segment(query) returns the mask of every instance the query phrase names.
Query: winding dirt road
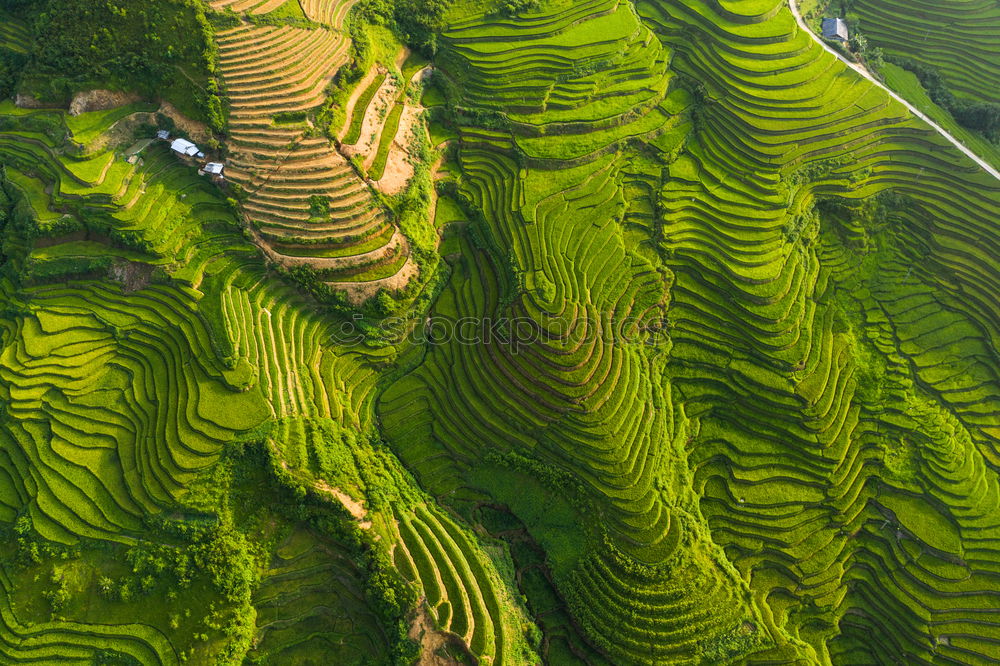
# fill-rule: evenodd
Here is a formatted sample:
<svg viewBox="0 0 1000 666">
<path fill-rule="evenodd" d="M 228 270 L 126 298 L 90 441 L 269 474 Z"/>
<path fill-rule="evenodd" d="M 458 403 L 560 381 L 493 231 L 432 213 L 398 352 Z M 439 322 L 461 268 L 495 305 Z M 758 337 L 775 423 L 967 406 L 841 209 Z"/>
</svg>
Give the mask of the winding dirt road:
<svg viewBox="0 0 1000 666">
<path fill-rule="evenodd" d="M 862 65 L 852 62 L 825 42 L 809 28 L 799 11 L 796 0 L 789 0 L 790 9 L 800 27 L 808 33 L 822 48 L 831 53 L 865 78 L 886 92 L 893 98 L 900 102 L 914 115 L 924 121 L 959 150 L 996 179 L 1000 181 L 1000 173 L 987 162 L 979 157 L 957 139 L 898 94 L 893 91 L 877 79 Z"/>
</svg>

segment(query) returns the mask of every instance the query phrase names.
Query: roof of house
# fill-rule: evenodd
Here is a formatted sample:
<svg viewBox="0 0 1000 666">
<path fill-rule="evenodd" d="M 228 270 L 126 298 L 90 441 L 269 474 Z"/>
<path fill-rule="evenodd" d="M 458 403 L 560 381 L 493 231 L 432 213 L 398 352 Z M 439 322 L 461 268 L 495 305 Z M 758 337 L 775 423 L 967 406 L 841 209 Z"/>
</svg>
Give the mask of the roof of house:
<svg viewBox="0 0 1000 666">
<path fill-rule="evenodd" d="M 169 131 L 165 130 L 159 130 L 156 134 L 157 138 L 162 139 L 168 139 L 170 135 Z"/>
<path fill-rule="evenodd" d="M 822 30 L 824 38 L 837 39 L 841 39 L 845 40 L 849 39 L 849 32 L 847 24 L 845 20 L 841 18 L 825 18 L 822 22 Z"/>
<path fill-rule="evenodd" d="M 178 138 L 173 141 L 171 145 L 172 150 L 179 153 L 190 156 L 195 156 L 200 152 L 196 144 L 182 138 Z"/>
<path fill-rule="evenodd" d="M 209 162 L 204 166 L 203 171 L 210 174 L 221 174 L 225 166 L 221 163 L 213 163 Z"/>
</svg>

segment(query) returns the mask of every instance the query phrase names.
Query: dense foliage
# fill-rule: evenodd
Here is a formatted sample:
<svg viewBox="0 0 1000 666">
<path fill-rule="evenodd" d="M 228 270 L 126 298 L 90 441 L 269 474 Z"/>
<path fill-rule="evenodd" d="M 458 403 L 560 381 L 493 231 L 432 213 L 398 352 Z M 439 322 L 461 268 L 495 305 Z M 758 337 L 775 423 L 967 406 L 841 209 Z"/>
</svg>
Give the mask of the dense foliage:
<svg viewBox="0 0 1000 666">
<path fill-rule="evenodd" d="M 437 32 L 442 28 L 444 12 L 454 0 L 360 0 L 355 11 L 357 16 L 364 21 L 391 25 L 398 33 L 404 42 L 430 55 L 437 50 Z"/>
<path fill-rule="evenodd" d="M 224 125 L 223 109 L 215 76 L 215 48 L 210 27 L 205 17 L 202 3 L 197 0 L 168 0 L 138 3 L 121 0 L 47 0 L 34 3 L 15 2 L 7 7 L 31 24 L 35 48 L 23 74 L 27 84 L 25 91 L 46 100 L 65 100 L 80 88 L 107 86 L 125 90 L 134 90 L 153 98 L 164 97 L 186 112 L 218 129 Z"/>
<path fill-rule="evenodd" d="M 22 71 L 28 60 L 27 56 L 21 54 L 0 50 L 0 98 L 6 99 L 13 95 L 20 80 Z"/>
</svg>

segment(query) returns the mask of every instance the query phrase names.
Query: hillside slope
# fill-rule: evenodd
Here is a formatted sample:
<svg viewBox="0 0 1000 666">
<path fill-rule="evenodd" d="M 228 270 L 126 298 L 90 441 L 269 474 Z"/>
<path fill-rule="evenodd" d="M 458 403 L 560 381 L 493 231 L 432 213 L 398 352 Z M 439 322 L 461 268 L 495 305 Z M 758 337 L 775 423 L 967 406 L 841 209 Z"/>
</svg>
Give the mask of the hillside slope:
<svg viewBox="0 0 1000 666">
<path fill-rule="evenodd" d="M 989 0 L 950 0 L 946 2 L 902 2 L 898 0 L 859 0 L 851 4 L 851 11 L 857 14 L 860 28 L 867 37 L 884 48 L 891 55 L 917 61 L 937 70 L 954 93 L 967 99 L 1000 104 L 1000 7 Z"/>
<path fill-rule="evenodd" d="M 156 0 L 147 11 L 202 10 L 228 106 L 228 131 L 199 141 L 227 170 L 213 181 L 155 137 L 157 128 L 184 129 L 150 101 L 85 113 L 0 105 L 0 662 L 107 664 L 435 664 L 531 665 L 993 663 L 1000 659 L 1000 306 L 1000 183 L 901 102 L 819 45 L 781 0 L 582 0 L 410 2 L 219 0 L 201 4 Z M 18 82 L 31 71 L 32 24 L 19 18 L 0 29 L 4 65 Z M 375 182 L 391 161 L 404 182 L 391 191 Z"/>
<path fill-rule="evenodd" d="M 997 323 L 992 301 L 1000 186 L 904 108 L 816 45 L 780 2 L 712 3 L 692 1 L 638 3 L 638 20 L 628 2 L 547 3 L 512 20 L 454 8 L 438 59 L 455 104 L 501 116 L 489 128 L 459 127 L 460 196 L 487 220 L 490 242 L 464 246 L 451 286 L 435 308 L 440 317 L 518 320 L 532 334 L 514 344 L 444 345 L 383 396 L 381 415 L 396 449 L 422 482 L 460 509 L 494 499 L 509 505 L 548 554 L 555 585 L 590 640 L 619 663 L 669 662 L 696 655 L 709 661 L 757 653 L 759 659 L 864 662 L 952 655 L 957 661 L 993 659 L 997 626 L 949 602 L 960 594 L 981 608 L 992 604 L 992 508 L 956 501 L 974 484 L 996 485 Z M 537 515 L 555 495 L 567 496 L 570 522 Z M 967 559 L 972 542 L 985 559 Z M 494 469 L 515 466 L 517 480 Z M 967 461 L 961 472 L 943 461 Z"/>
</svg>

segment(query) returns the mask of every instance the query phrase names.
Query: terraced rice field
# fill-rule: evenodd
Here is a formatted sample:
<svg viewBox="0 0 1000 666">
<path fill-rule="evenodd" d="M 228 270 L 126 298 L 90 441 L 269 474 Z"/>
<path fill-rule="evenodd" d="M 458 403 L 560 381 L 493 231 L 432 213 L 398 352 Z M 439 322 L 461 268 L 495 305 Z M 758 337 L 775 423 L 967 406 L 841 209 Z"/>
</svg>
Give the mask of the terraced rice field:
<svg viewBox="0 0 1000 666">
<path fill-rule="evenodd" d="M 487 3 L 453 2 L 442 19 L 424 98 L 433 109 L 430 143 L 449 145 L 404 196 L 375 192 L 361 174 L 380 175 L 415 102 L 404 89 L 423 60 L 377 64 L 334 98 L 330 80 L 355 53 L 342 29 L 352 2 L 302 0 L 309 21 L 247 20 L 286 6 L 270 0 L 212 0 L 242 18 L 216 34 L 230 111 L 225 192 L 153 140 L 134 164 L 122 159 L 145 105 L 79 116 L 0 104 L 0 407 L 0 663 L 357 664 L 421 663 L 538 664 L 986 664 L 1000 661 L 1000 306 L 1000 184 L 899 103 L 815 43 L 780 0 L 544 0 L 510 16 Z M 307 267 L 357 301 L 415 278 L 417 247 L 441 254 L 402 313 L 331 309 L 270 269 Z M 310 126 L 320 107 L 345 97 L 339 143 Z M 946 53 L 983 32 L 952 20 L 927 53 Z M 2 42 L 31 43 L 5 25 Z"/>
<path fill-rule="evenodd" d="M 462 196 L 486 217 L 492 247 L 462 245 L 455 276 L 435 309 L 444 318 L 505 317 L 550 334 L 523 344 L 445 345 L 432 349 L 420 367 L 384 393 L 379 409 L 395 448 L 423 485 L 460 507 L 498 499 L 519 515 L 547 554 L 558 590 L 591 641 L 618 663 L 666 663 L 698 654 L 709 663 L 753 651 L 756 659 L 876 663 L 950 658 L 963 663 L 994 660 L 998 626 L 970 609 L 995 608 L 993 566 L 963 555 L 970 528 L 957 484 L 980 483 L 978 474 L 941 477 L 944 451 L 958 445 L 985 470 L 996 456 L 997 370 L 989 358 L 999 322 L 990 299 L 994 269 L 963 270 L 963 264 L 993 256 L 1000 187 L 894 101 L 816 47 L 779 2 L 709 3 L 688 1 L 638 3 L 547 3 L 512 20 L 453 9 L 438 60 L 458 104 L 494 110 L 508 123 L 496 129 L 460 128 Z M 861 202 L 891 187 L 908 204 L 877 229 L 839 226 L 862 211 Z M 915 286 L 948 306 L 915 310 Z M 561 495 L 570 497 L 561 520 L 539 513 Z M 500 472 L 528 456 L 516 478 Z M 541 468 L 554 470 L 539 483 L 525 483 Z M 579 525 L 576 545 L 567 544 L 568 524 Z M 850 249 L 867 237 L 866 259 Z"/>
<path fill-rule="evenodd" d="M 891 55 L 915 60 L 937 70 L 952 92 L 966 99 L 1000 103 L 1000 7 L 989 0 L 950 0 L 946 2 L 883 0 L 861 0 L 851 4 L 851 11 L 858 16 L 862 32 Z"/>
<path fill-rule="evenodd" d="M 250 430 L 278 417 L 332 418 L 361 427 L 375 382 L 364 353 L 320 347 L 332 323 L 305 306 L 301 296 L 266 282 L 256 251 L 240 237 L 234 216 L 217 189 L 155 142 L 134 166 L 108 151 L 77 159 L 47 133 L 27 130 L 65 121 L 61 112 L 16 112 L 23 131 L 0 131 L 5 169 L 4 191 L 17 201 L 17 224 L 38 228 L 32 238 L 9 231 L 6 241 L 9 274 L 1 283 L 5 302 L 14 309 L 3 320 L 0 390 L 5 414 L 0 431 L 0 514 L 6 526 L 20 520 L 16 540 L 7 526 L 0 580 L 4 663 L 75 660 L 84 663 L 113 658 L 144 664 L 206 663 L 226 658 L 242 634 L 258 635 L 256 655 L 277 660 L 343 651 L 346 660 L 385 658 L 388 641 L 367 597 L 350 545 L 304 528 L 281 537 L 257 537 L 274 555 L 265 555 L 255 596 L 239 602 L 197 574 L 167 592 L 161 569 L 132 601 L 98 591 L 126 586 L 134 551 L 176 544 L 179 535 L 159 533 L 159 520 L 202 521 L 204 476 L 215 474 L 224 450 Z M 44 594 L 50 578 L 64 587 L 69 598 L 52 617 Z M 256 613 L 257 625 L 235 630 L 228 624 Z M 215 483 L 212 491 L 244 492 L 237 483 Z M 250 516 L 274 530 L 276 516 Z M 91 131 L 96 121 L 81 117 L 73 121 Z M 250 485 L 258 497 L 267 482 L 259 478 Z M 239 500 L 236 505 L 275 510 Z M 113 114 L 95 114 L 111 124 Z"/>
<path fill-rule="evenodd" d="M 341 29 L 351 8 L 355 5 L 357 0 L 301 0 L 300 4 L 307 15 L 313 20 L 327 25 L 336 29 Z"/>
<path fill-rule="evenodd" d="M 21 21 L 4 13 L 0 12 L 0 47 L 21 54 L 27 54 L 30 47 L 30 34 L 25 24 Z"/>
<path fill-rule="evenodd" d="M 334 550 L 317 543 L 305 532 L 293 532 L 284 539 L 275 553 L 254 600 L 257 611 L 258 651 L 277 663 L 318 663 L 328 661 L 336 663 L 377 663 L 385 658 L 385 636 L 371 630 L 379 625 L 364 601 L 364 590 L 350 584 L 359 579 L 359 573 L 348 559 Z M 330 606 L 330 598 L 341 600 L 341 605 Z"/>
<path fill-rule="evenodd" d="M 213 186 L 154 141 L 133 165 L 108 150 L 74 158 L 80 136 L 62 137 L 69 123 L 99 135 L 128 114 L 101 112 L 69 120 L 59 111 L 20 112 L 7 104 L 4 128 L 15 116 L 23 129 L 0 132 L 5 168 L 4 191 L 16 201 L 17 226 L 38 230 L 6 237 L 10 275 L 1 283 L 5 302 L 14 308 L 3 321 L 0 390 L 5 412 L 0 431 L 0 517 L 10 538 L 0 557 L 2 653 L 6 662 L 117 659 L 146 664 L 226 662 L 241 650 L 266 663 L 388 663 L 394 627 L 375 608 L 357 537 L 344 538 L 352 529 L 372 531 L 366 549 L 407 549 L 394 521 L 431 530 L 420 543 L 432 548 L 419 569 L 408 569 L 414 583 L 455 572 L 453 625 L 442 626 L 442 638 L 499 663 L 519 659 L 524 618 L 508 582 L 471 532 L 428 504 L 390 457 L 379 464 L 378 493 L 401 493 L 398 500 L 352 504 L 377 482 L 344 461 L 363 454 L 371 424 L 377 372 L 392 350 L 335 344 L 341 324 L 265 274 L 254 248 L 241 238 L 232 210 Z M 171 521 L 203 522 L 206 510 L 254 531 L 253 592 L 240 599 L 201 569 L 143 575 L 137 551 L 172 548 L 182 532 L 159 531 Z M 226 453 L 263 427 L 274 467 L 328 496 L 308 509 L 272 492 L 266 464 Z M 238 552 L 213 555 L 223 567 L 242 570 Z M 359 516 L 331 513 L 330 501 L 350 502 Z M 54 584 L 69 601 L 46 601 Z M 329 437 L 346 437 L 337 454 Z M 130 571 L 136 571 L 138 592 L 131 592 Z M 62 123 L 62 131 L 41 131 Z"/>
<path fill-rule="evenodd" d="M 346 59 L 350 40 L 334 29 L 246 24 L 217 33 L 221 69 L 231 107 L 228 176 L 248 193 L 242 207 L 256 232 L 255 236 L 271 260 L 288 268 L 307 266 L 315 270 L 322 280 L 359 298 L 381 287 L 402 288 L 415 273 L 407 239 L 397 231 L 370 189 L 328 139 L 311 131 L 307 123 L 277 123 L 284 116 L 303 114 L 324 104 L 328 84 Z M 325 13 L 329 3 L 317 3 L 304 7 L 310 16 L 339 25 L 348 3 Z M 325 203 L 317 212 L 317 198 Z"/>
</svg>

